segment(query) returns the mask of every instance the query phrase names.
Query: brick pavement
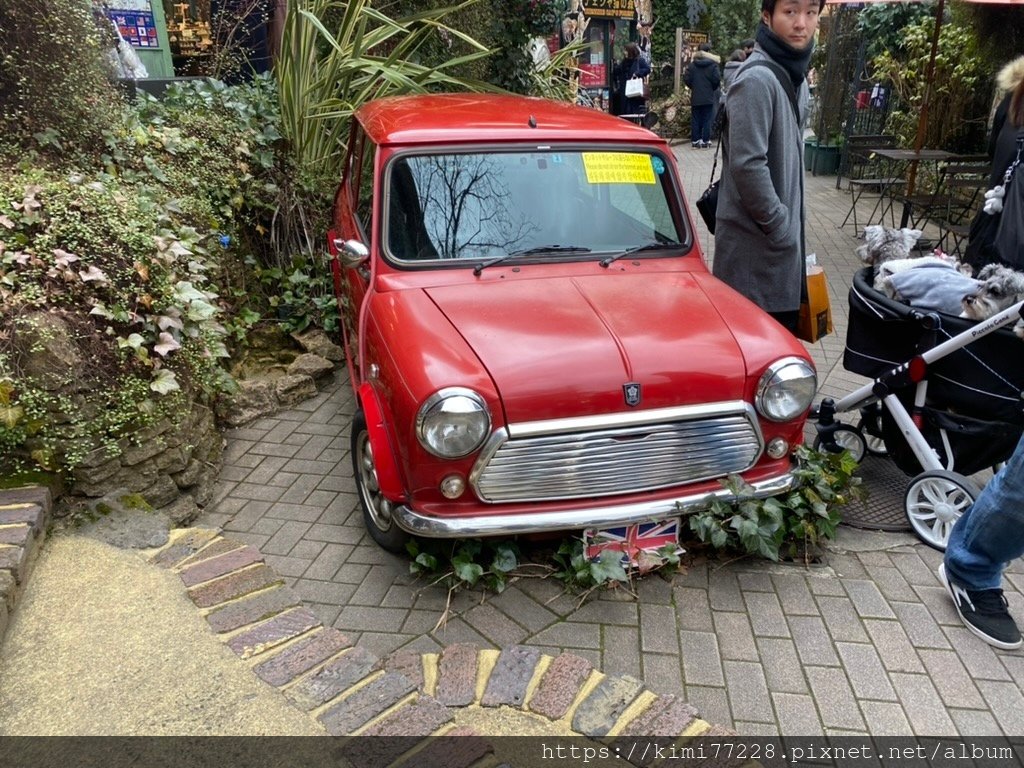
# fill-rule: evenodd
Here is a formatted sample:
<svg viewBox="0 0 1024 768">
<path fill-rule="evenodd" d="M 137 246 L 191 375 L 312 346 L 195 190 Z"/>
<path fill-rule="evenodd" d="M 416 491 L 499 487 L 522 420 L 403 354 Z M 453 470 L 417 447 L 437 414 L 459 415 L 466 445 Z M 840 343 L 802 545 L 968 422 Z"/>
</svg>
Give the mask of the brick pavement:
<svg viewBox="0 0 1024 768">
<path fill-rule="evenodd" d="M 1020 653 L 993 650 L 964 629 L 933 573 L 941 557 L 907 533 L 864 531 L 843 527 L 825 565 L 807 568 L 740 560 L 727 563 L 699 561 L 670 580 L 652 577 L 638 583 L 636 599 L 616 592 L 602 594 L 581 606 L 552 579 L 521 579 L 497 596 L 455 593 L 444 626 L 435 626 L 448 598 L 443 589 L 414 581 L 405 559 L 383 552 L 364 534 L 347 452 L 353 404 L 350 388 L 339 376 L 327 390 L 296 408 L 230 432 L 216 499 L 199 524 L 220 527 L 234 541 L 253 546 L 326 627 L 338 630 L 355 646 L 382 658 L 396 651 L 458 656 L 459 643 L 496 651 L 516 646 L 555 660 L 568 653 L 613 679 L 645 681 L 652 692 L 694 705 L 705 720 L 731 727 L 742 734 L 1011 735 L 1024 732 L 1024 662 Z M 837 333 L 810 347 L 821 376 L 821 395 L 842 396 L 864 381 L 840 368 L 849 285 L 857 265 L 853 232 L 836 228 L 848 208 L 848 194 L 836 190 L 834 177 L 807 177 L 808 243 L 827 271 Z M 692 202 L 707 183 L 713 152 L 677 148 L 687 194 Z M 1024 619 L 1024 570 L 1019 562 L 1010 567 L 1007 595 L 1013 612 Z M 875 488 L 870 504 L 902 503 L 889 488 Z M 701 223 L 697 232 L 711 259 L 710 239 Z M 607 692 L 608 699 L 629 696 L 624 688 Z"/>
</svg>

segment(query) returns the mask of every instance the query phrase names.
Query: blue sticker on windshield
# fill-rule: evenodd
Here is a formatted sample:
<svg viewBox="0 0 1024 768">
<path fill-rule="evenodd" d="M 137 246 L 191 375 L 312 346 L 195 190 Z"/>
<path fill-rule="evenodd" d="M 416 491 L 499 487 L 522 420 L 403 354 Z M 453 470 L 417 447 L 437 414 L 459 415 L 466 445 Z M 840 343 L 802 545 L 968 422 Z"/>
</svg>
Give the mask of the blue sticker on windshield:
<svg viewBox="0 0 1024 768">
<path fill-rule="evenodd" d="M 661 158 L 656 156 L 652 156 L 651 161 L 653 169 L 656 174 L 660 175 L 664 173 L 666 168 L 664 162 Z"/>
<path fill-rule="evenodd" d="M 558 164 L 562 163 L 562 159 L 560 155 L 556 154 L 552 155 L 551 156 L 551 161 L 556 164 Z"/>
</svg>

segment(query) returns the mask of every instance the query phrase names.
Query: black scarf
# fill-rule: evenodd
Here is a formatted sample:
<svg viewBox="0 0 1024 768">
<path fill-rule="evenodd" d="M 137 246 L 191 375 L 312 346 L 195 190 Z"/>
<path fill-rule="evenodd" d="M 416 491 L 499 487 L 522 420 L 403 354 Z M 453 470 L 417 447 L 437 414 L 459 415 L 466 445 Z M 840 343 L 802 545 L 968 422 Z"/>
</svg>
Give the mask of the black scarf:
<svg viewBox="0 0 1024 768">
<path fill-rule="evenodd" d="M 795 88 L 799 88 L 809 68 L 810 59 L 814 49 L 813 39 L 805 49 L 796 49 L 774 34 L 765 23 L 761 20 L 756 35 L 756 41 L 768 56 L 787 71 Z"/>
</svg>

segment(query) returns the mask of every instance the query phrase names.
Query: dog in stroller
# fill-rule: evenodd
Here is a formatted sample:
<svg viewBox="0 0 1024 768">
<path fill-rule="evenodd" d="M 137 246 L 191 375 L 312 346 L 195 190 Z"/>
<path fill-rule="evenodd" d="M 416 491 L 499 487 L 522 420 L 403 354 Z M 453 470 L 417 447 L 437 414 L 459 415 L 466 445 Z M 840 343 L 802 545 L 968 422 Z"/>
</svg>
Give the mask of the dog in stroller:
<svg viewBox="0 0 1024 768">
<path fill-rule="evenodd" d="M 834 451 L 848 449 L 859 460 L 869 453 L 888 455 L 911 480 L 904 497 L 905 511 L 914 533 L 928 545 L 944 551 L 952 527 L 981 491 L 970 476 L 1006 461 L 1024 432 L 1024 356 L 1009 326 L 1024 323 L 1024 296 L 1016 295 L 1016 301 L 999 309 L 984 281 L 970 303 L 995 312 L 983 320 L 918 309 L 897 301 L 874 288 L 874 268 L 870 265 L 856 273 L 849 295 L 850 314 L 842 367 L 873 380 L 837 401 L 826 398 L 811 411 L 818 432 L 814 447 Z M 854 423 L 842 423 L 841 416 L 851 414 Z"/>
</svg>

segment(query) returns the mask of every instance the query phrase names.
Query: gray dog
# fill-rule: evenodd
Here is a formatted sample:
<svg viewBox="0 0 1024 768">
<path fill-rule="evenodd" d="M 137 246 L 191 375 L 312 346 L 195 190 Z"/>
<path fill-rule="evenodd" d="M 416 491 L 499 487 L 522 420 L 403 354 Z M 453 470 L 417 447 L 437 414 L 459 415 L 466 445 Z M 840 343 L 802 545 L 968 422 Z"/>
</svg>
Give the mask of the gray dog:
<svg viewBox="0 0 1024 768">
<path fill-rule="evenodd" d="M 1006 266 L 991 264 L 984 267 L 979 273 L 977 279 L 982 281 L 976 292 L 965 296 L 962 301 L 963 310 L 960 316 L 978 321 L 986 319 L 1010 307 L 1024 299 L 1024 274 Z M 1024 319 L 1016 324 L 1013 331 L 1024 340 Z"/>
</svg>

